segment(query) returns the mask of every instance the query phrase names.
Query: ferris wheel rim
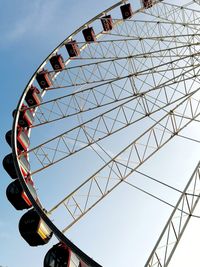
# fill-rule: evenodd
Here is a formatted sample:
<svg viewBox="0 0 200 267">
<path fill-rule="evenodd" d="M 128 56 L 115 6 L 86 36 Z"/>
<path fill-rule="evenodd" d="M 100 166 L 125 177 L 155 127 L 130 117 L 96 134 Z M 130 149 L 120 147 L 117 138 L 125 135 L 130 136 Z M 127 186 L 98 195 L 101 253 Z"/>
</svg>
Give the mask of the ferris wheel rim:
<svg viewBox="0 0 200 267">
<path fill-rule="evenodd" d="M 55 226 L 42 209 L 42 206 L 40 207 L 31 194 L 25 182 L 20 170 L 18 161 L 17 152 L 17 141 L 16 134 L 17 124 L 19 117 L 19 113 L 20 107 L 21 107 L 24 100 L 25 96 L 28 91 L 29 86 L 35 77 L 35 76 L 39 70 L 41 70 L 45 63 L 58 49 L 61 46 L 68 40 L 72 38 L 75 34 L 85 28 L 85 26 L 90 24 L 95 20 L 100 17 L 107 12 L 123 3 L 127 1 L 122 0 L 116 4 L 102 12 L 91 20 L 90 20 L 69 36 L 58 46 L 54 49 L 38 68 L 35 72 L 30 80 L 27 85 L 23 93 L 17 106 L 17 111 L 14 118 L 12 132 L 12 145 L 13 151 L 14 163 L 20 182 L 21 183 L 24 190 L 30 199 L 34 207 L 41 217 L 50 227 L 59 239 L 62 240 L 68 244 L 72 249 L 72 246 L 75 252 L 77 248 L 71 241 L 69 241 L 63 233 Z M 94 266 L 96 266 L 100 267 L 101 266 L 94 261 L 93 262 Z M 80 254 L 83 252 L 78 249 L 78 253 Z M 158 2 L 162 2 L 162 0 L 160 1 L 156 1 Z M 85 257 L 85 254 L 81 256 Z"/>
<path fill-rule="evenodd" d="M 17 125 L 19 117 L 19 110 L 23 103 L 26 94 L 30 85 L 34 79 L 37 73 L 45 64 L 48 59 L 68 40 L 69 40 L 88 25 L 89 25 L 94 21 L 102 16 L 111 10 L 128 1 L 129 0 L 121 0 L 97 15 L 88 21 L 79 28 L 72 33 L 53 50 L 41 64 L 36 70 L 27 84 L 23 93 L 17 105 L 16 112 L 15 110 L 13 124 L 12 128 L 11 143 L 13 157 L 15 169 L 22 187 L 24 191 L 25 191 L 33 206 L 39 215 L 44 221 L 52 230 L 59 240 L 61 240 L 72 249 L 76 253 L 84 259 L 95 267 L 102 267 L 98 263 L 86 254 L 81 250 L 64 235 L 52 222 L 45 213 L 45 212 L 36 201 L 29 190 L 24 179 L 20 170 L 17 154 L 17 138 L 16 134 L 17 130 Z"/>
</svg>

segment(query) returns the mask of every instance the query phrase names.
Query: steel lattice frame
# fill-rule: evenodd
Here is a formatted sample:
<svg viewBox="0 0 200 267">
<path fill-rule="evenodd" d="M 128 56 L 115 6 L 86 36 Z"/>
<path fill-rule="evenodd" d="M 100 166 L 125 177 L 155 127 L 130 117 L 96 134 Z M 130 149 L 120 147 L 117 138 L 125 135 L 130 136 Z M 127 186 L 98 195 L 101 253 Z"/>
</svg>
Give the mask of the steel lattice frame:
<svg viewBox="0 0 200 267">
<path fill-rule="evenodd" d="M 200 163 L 198 163 L 189 181 L 182 194 L 164 229 L 145 266 L 146 267 L 153 267 L 151 266 L 159 267 L 168 266 L 172 256 L 189 221 L 198 203 L 200 194 Z"/>
<path fill-rule="evenodd" d="M 146 9 L 142 7 L 135 11 L 131 19 L 123 20 L 117 17 L 117 8 L 126 1 L 121 1 L 115 5 L 101 13 L 81 27 L 65 40 L 51 53 L 37 70 L 29 82 L 19 102 L 13 125 L 12 144 L 16 170 L 23 187 L 38 213 L 47 223 L 59 239 L 64 241 L 71 248 L 93 266 L 101 266 L 86 255 L 67 239 L 63 233 L 120 184 L 161 148 L 177 135 L 188 125 L 199 117 L 200 113 L 199 91 L 200 85 L 199 51 L 200 43 L 199 27 L 200 23 L 200 12 L 197 0 L 182 7 L 156 0 L 152 8 Z M 16 136 L 18 120 L 20 111 L 24 109 L 23 104 L 30 85 L 38 86 L 36 80 L 36 74 L 44 68 L 48 68 L 53 83 L 51 87 L 42 91 L 43 101 L 40 106 L 35 107 L 35 120 L 30 135 L 34 135 L 34 131 L 43 127 L 56 127 L 55 125 L 66 120 L 76 121 L 69 128 L 30 147 L 27 154 L 32 163 L 31 174 L 33 176 L 71 156 L 75 156 L 89 148 L 104 161 L 104 165 L 84 181 L 79 187 L 49 208 L 47 214 L 43 212 L 44 207 L 38 205 L 33 198 L 27 187 L 20 170 L 19 160 L 23 153 L 18 156 Z M 103 158 L 101 153 L 108 154 L 102 142 L 144 121 L 148 121 L 141 132 L 136 133 L 130 142 L 114 155 Z M 64 54 L 65 44 L 72 39 L 76 39 L 82 53 L 77 58 L 71 59 L 65 56 L 65 69 L 58 72 L 49 69 L 49 60 L 53 54 L 58 53 Z M 60 231 L 49 218 L 59 207 L 64 207 L 70 219 Z M 167 266 L 170 257 L 168 252 L 158 256 L 157 246 L 146 266 Z M 112 31 L 108 32 L 101 31 L 98 25 L 100 17 L 109 13 L 113 14 L 114 27 Z M 81 35 L 81 31 L 89 26 L 96 27 L 97 42 L 93 43 L 85 43 Z M 180 204 L 185 201 L 186 190 L 173 213 L 180 212 Z M 177 233 L 170 217 L 169 223 L 178 239 L 183 230 Z M 188 214 L 192 214 L 196 202 L 192 201 Z M 182 207 L 180 216 L 181 220 L 184 211 Z M 194 178 L 193 174 L 191 184 Z"/>
</svg>

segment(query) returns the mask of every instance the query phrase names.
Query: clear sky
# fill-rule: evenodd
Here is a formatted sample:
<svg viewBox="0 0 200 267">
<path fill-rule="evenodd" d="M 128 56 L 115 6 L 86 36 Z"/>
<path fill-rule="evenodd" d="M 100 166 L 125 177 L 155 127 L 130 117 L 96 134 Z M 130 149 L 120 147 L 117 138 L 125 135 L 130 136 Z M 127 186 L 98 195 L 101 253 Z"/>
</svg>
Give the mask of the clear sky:
<svg viewBox="0 0 200 267">
<path fill-rule="evenodd" d="M 1 40 L 0 44 L 1 66 L 1 91 L 0 120 L 3 124 L 0 131 L 1 135 L 1 161 L 10 151 L 4 137 L 5 133 L 11 129 L 12 121 L 11 114 L 26 84 L 33 73 L 47 55 L 67 36 L 86 21 L 117 1 L 111 0 L 104 1 L 90 0 L 85 1 L 47 0 L 36 0 L 32 1 L 22 0 L 0 0 L 0 26 Z M 77 244 L 92 257 L 105 267 L 141 267 L 147 258 L 171 211 L 168 207 L 136 191 L 124 184 L 113 193 L 113 198 L 109 196 L 108 201 L 104 201 L 99 207 L 90 213 L 69 231 L 68 237 Z M 1 178 L 0 187 L 0 208 L 1 212 L 0 223 L 0 266 L 7 267 L 41 267 L 46 252 L 55 242 L 54 238 L 46 247 L 30 248 L 21 237 L 18 231 L 18 222 L 23 212 L 17 212 L 6 199 L 5 192 L 7 186 L 11 180 L 0 165 Z M 148 163 L 143 170 L 160 179 L 174 180 L 177 187 L 183 189 L 199 159 L 198 145 L 178 139 L 176 143 L 169 144 L 161 153 Z M 200 234 L 199 219 L 192 219 L 169 267 L 198 267 L 200 262 L 199 255 L 199 242 Z M 195 126 L 187 131 L 198 137 L 200 129 Z M 167 197 L 169 192 L 164 192 L 163 196 Z M 160 216 L 162 209 L 166 211 Z M 149 222 L 149 217 L 155 218 Z M 162 189 L 157 188 L 157 192 Z"/>
</svg>

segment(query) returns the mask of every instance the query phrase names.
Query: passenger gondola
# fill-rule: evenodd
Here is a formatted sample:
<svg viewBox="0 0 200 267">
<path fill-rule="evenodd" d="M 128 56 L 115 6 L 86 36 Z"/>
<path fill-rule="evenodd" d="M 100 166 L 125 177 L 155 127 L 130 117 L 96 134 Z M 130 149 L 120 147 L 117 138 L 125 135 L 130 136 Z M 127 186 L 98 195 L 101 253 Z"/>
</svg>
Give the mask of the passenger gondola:
<svg viewBox="0 0 200 267">
<path fill-rule="evenodd" d="M 102 17 L 101 16 L 101 21 L 104 31 L 108 31 L 112 30 L 113 26 L 113 23 L 111 15 L 107 15 Z"/>
<path fill-rule="evenodd" d="M 142 0 L 142 3 L 145 9 L 147 9 L 153 6 L 153 0 Z"/>
<path fill-rule="evenodd" d="M 14 179 L 18 178 L 14 163 L 13 156 L 11 152 L 10 154 L 6 155 L 3 160 L 3 166 L 6 171 L 12 179 Z M 30 173 L 30 165 L 25 155 L 22 155 L 19 159 L 19 163 L 21 171 L 24 177 L 27 177 L 28 173 Z"/>
<path fill-rule="evenodd" d="M 133 14 L 131 4 L 129 3 L 127 4 L 125 4 L 121 6 L 120 7 L 122 15 L 122 16 L 124 20 L 130 18 L 132 15 Z"/>
<path fill-rule="evenodd" d="M 27 177 L 30 172 L 30 165 L 28 160 L 27 159 L 26 155 L 22 155 L 21 157 L 20 155 L 19 161 L 20 169 L 22 173 L 23 177 Z"/>
<path fill-rule="evenodd" d="M 34 209 L 32 209 L 28 211 L 21 217 L 19 224 L 19 230 L 21 235 L 27 243 L 31 246 L 36 246 L 43 245 L 47 243 L 48 243 L 51 238 L 53 233 L 47 225 L 40 217 Z"/>
<path fill-rule="evenodd" d="M 89 27 L 87 28 L 82 31 L 84 38 L 86 42 L 95 42 L 96 40 L 95 32 L 94 31 L 92 27 Z"/>
<path fill-rule="evenodd" d="M 81 260 L 75 253 L 70 250 L 65 244 L 60 242 L 52 247 L 47 253 L 45 256 L 44 261 L 44 267 L 87 267 L 90 265 L 88 265 Z"/>
<path fill-rule="evenodd" d="M 10 154 L 6 155 L 3 160 L 3 166 L 6 171 L 12 179 L 14 179 L 18 178 L 17 175 L 14 164 L 13 156 L 11 152 Z"/>
<path fill-rule="evenodd" d="M 21 127 L 18 127 L 17 132 L 17 147 L 19 151 L 26 151 L 28 147 L 30 142 L 29 143 L 28 131 L 25 129 Z M 6 140 L 10 147 L 11 147 L 12 143 L 11 144 L 12 130 L 10 130 L 6 133 L 5 138 Z"/>
<path fill-rule="evenodd" d="M 65 66 L 63 57 L 61 55 L 55 54 L 57 55 L 52 56 L 49 61 L 50 61 L 50 63 L 52 67 L 55 71 L 59 71 L 63 69 L 64 69 Z"/>
<path fill-rule="evenodd" d="M 32 86 L 31 86 L 28 91 L 26 95 L 25 99 L 29 107 L 35 106 L 36 105 L 40 105 L 42 101 L 42 98 L 40 92 L 36 87 Z"/>
<path fill-rule="evenodd" d="M 19 126 L 24 127 L 29 127 L 33 124 L 34 118 L 32 113 L 30 109 L 27 109 L 27 106 L 23 105 L 22 106 L 22 110 L 20 111 L 19 118 L 18 122 Z"/>
<path fill-rule="evenodd" d="M 23 127 L 18 127 L 17 132 L 17 146 L 20 151 L 27 151 L 27 150 L 29 146 L 30 140 L 29 142 L 28 132 L 27 130 L 22 128 Z"/>
<path fill-rule="evenodd" d="M 15 108 L 12 112 L 13 119 L 15 117 L 16 113 L 17 110 Z"/>
<path fill-rule="evenodd" d="M 44 71 L 39 71 L 41 72 L 37 73 L 36 78 L 37 81 L 41 88 L 41 89 L 45 89 L 50 87 L 52 85 L 52 81 L 50 76 L 47 70 L 42 70 Z"/>
<path fill-rule="evenodd" d="M 11 147 L 11 142 L 12 134 L 12 130 L 10 130 L 6 133 L 5 138 L 9 146 Z"/>
<path fill-rule="evenodd" d="M 75 57 L 80 55 L 80 50 L 76 41 L 77 40 L 73 40 L 65 44 L 65 46 L 70 57 Z"/>
<path fill-rule="evenodd" d="M 6 192 L 6 195 L 10 203 L 18 210 L 28 209 L 32 207 L 32 204 L 24 191 L 18 179 L 17 179 L 8 185 Z M 33 181 L 30 179 L 26 179 L 26 183 L 34 199 L 37 200 L 37 194 L 33 184 Z"/>
</svg>

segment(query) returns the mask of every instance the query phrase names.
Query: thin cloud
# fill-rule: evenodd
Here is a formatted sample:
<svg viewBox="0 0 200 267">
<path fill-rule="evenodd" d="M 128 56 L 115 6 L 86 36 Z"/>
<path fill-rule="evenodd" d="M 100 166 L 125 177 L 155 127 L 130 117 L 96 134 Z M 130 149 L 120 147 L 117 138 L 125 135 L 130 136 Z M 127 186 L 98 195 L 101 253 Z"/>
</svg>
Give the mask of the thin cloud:
<svg viewBox="0 0 200 267">
<path fill-rule="evenodd" d="M 9 28 L 5 28 L 1 33 L 4 38 L 2 39 L 5 43 L 18 41 L 25 37 L 27 38 L 31 35 L 32 36 L 37 36 L 37 37 L 42 35 L 44 30 L 48 32 L 52 32 L 52 28 L 48 26 L 52 20 L 58 21 L 59 17 L 59 11 L 61 7 L 62 9 L 61 1 L 46 1 L 37 0 L 31 1 L 27 4 L 27 2 L 23 10 L 20 10 L 20 20 L 19 18 L 11 23 Z"/>
</svg>

